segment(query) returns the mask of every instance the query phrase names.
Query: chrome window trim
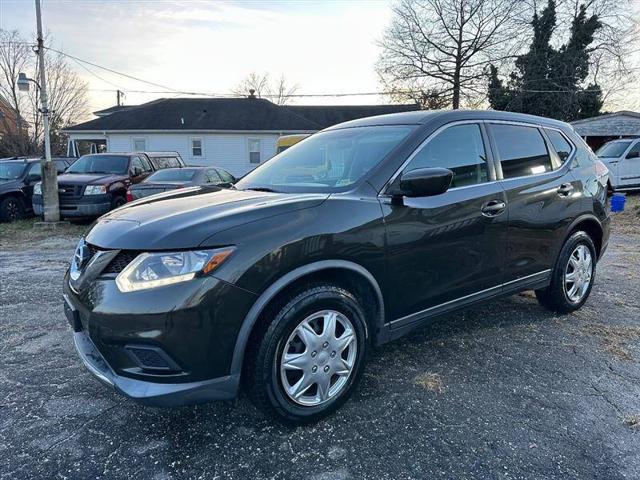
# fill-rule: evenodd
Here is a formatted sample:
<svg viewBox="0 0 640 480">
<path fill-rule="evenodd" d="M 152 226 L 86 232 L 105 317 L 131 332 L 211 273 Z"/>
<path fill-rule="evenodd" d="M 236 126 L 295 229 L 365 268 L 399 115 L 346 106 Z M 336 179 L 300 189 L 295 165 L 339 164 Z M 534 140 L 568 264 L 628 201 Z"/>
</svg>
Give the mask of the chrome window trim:
<svg viewBox="0 0 640 480">
<path fill-rule="evenodd" d="M 443 131 L 449 128 L 460 125 L 469 124 L 477 124 L 480 129 L 480 132 L 484 145 L 485 141 L 485 137 L 482 131 L 481 125 L 485 121 L 481 119 L 475 119 L 473 120 L 462 120 L 451 122 L 441 126 L 433 132 L 421 142 L 385 184 L 378 195 L 378 197 L 389 197 L 386 193 L 387 188 L 392 184 L 405 168 L 421 150 L 422 148 L 436 136 Z M 485 185 L 497 182 L 498 178 L 490 181 L 477 184 L 451 188 L 446 191 L 448 192 L 464 188 L 475 187 L 481 185 Z M 487 149 L 490 149 L 490 144 L 489 146 L 485 144 L 484 146 L 487 157 L 486 162 L 490 172 L 491 170 L 489 165 L 492 160 L 489 157 Z"/>
</svg>

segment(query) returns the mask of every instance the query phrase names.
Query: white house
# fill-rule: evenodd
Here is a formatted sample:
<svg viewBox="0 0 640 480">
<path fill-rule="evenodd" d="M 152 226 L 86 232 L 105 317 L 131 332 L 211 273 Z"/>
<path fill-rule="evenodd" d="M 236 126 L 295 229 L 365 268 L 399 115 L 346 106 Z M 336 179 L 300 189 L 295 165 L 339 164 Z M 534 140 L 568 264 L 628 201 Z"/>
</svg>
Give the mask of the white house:
<svg viewBox="0 0 640 480">
<path fill-rule="evenodd" d="M 570 122 L 576 132 L 595 150 L 603 144 L 611 140 L 628 137 L 640 137 L 640 112 L 626 111 L 621 111 L 612 113 Z"/>
<path fill-rule="evenodd" d="M 100 144 L 109 152 L 145 151 L 178 151 L 188 165 L 214 165 L 225 169 L 236 176 L 241 176 L 276 154 L 276 140 L 282 135 L 301 133 L 312 133 L 335 124 L 363 117 L 418 109 L 417 105 L 329 106 L 279 106 L 266 100 L 250 96 L 246 98 L 181 98 L 161 99 L 136 106 L 113 107 L 95 113 L 99 118 L 67 128 L 63 131 L 69 135 L 70 150 L 76 152 L 78 143 L 89 142 L 95 152 Z"/>
</svg>

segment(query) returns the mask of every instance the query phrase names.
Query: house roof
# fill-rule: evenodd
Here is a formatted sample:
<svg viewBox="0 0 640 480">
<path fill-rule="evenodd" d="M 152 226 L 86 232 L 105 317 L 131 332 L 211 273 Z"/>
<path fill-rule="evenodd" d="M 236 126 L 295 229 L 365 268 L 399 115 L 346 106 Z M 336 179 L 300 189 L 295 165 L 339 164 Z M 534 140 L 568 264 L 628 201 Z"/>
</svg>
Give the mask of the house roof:
<svg viewBox="0 0 640 480">
<path fill-rule="evenodd" d="M 370 116 L 419 109 L 416 105 L 330 106 L 279 106 L 267 100 L 258 98 L 173 98 L 157 100 L 137 106 L 119 109 L 93 120 L 66 128 L 66 132 L 125 131 L 138 131 L 161 130 L 184 131 L 204 130 L 211 131 L 262 131 L 313 132 L 344 121 Z M 113 106 L 97 113 L 114 110 Z"/>
<path fill-rule="evenodd" d="M 136 107 L 135 105 L 133 106 L 116 105 L 111 107 L 104 109 L 92 112 L 94 115 L 99 117 L 108 115 L 119 111 L 123 111 L 131 109 Z"/>
<path fill-rule="evenodd" d="M 308 119 L 319 125 L 323 129 L 337 124 L 357 119 L 373 116 L 419 110 L 419 106 L 415 104 L 405 104 L 403 105 L 341 105 L 321 106 L 299 105 L 285 107 Z"/>
<path fill-rule="evenodd" d="M 626 111 L 617 112 L 574 121 L 571 124 L 579 135 L 584 136 L 613 136 L 640 135 L 640 112 Z"/>
</svg>

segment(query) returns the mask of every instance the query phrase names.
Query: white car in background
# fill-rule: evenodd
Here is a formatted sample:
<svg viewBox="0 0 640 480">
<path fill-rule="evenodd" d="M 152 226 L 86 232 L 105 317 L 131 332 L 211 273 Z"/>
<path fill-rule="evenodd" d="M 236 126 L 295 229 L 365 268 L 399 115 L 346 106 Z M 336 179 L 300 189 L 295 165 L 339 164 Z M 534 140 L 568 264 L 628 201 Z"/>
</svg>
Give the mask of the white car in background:
<svg viewBox="0 0 640 480">
<path fill-rule="evenodd" d="M 625 190 L 640 189 L 640 138 L 626 138 L 608 142 L 599 148 L 595 153 L 610 171 L 610 182 L 612 190 Z"/>
</svg>

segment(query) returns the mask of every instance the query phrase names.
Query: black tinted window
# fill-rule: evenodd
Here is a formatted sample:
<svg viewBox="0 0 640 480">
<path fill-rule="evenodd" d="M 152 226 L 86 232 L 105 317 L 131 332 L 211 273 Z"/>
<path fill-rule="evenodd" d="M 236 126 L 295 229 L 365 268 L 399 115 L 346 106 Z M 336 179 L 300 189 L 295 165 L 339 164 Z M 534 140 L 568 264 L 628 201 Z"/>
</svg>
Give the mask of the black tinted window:
<svg viewBox="0 0 640 480">
<path fill-rule="evenodd" d="M 572 146 L 562 133 L 556 130 L 548 129 L 544 129 L 561 161 L 564 162 L 569 156 L 572 150 Z"/>
<path fill-rule="evenodd" d="M 504 179 L 545 173 L 552 170 L 551 159 L 542 135 L 537 128 L 517 125 L 495 124 L 490 126 L 494 139 L 498 157 L 502 166 Z"/>
<path fill-rule="evenodd" d="M 406 168 L 405 172 L 419 168 L 442 167 L 450 169 L 454 174 L 451 187 L 457 187 L 482 183 L 488 181 L 488 168 L 485 149 L 479 125 L 475 124 L 466 124 L 450 127 L 439 133 L 421 148 Z"/>
<path fill-rule="evenodd" d="M 640 142 L 638 142 L 631 148 L 627 154 L 628 159 L 629 158 L 633 158 L 635 155 L 635 154 L 640 152 Z"/>
<path fill-rule="evenodd" d="M 129 162 L 129 157 L 120 155 L 89 154 L 81 157 L 68 169 L 67 173 L 107 173 L 122 174 L 126 173 Z"/>
</svg>

